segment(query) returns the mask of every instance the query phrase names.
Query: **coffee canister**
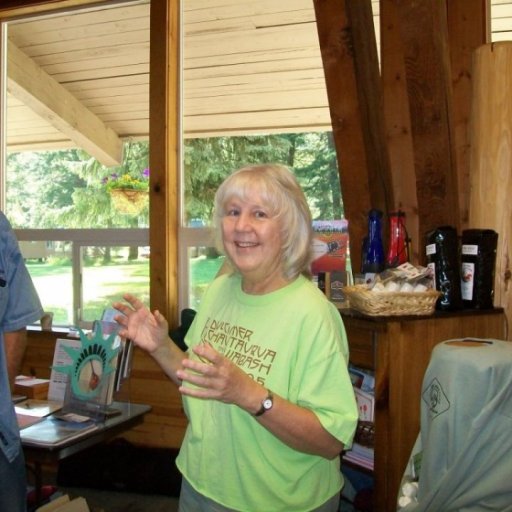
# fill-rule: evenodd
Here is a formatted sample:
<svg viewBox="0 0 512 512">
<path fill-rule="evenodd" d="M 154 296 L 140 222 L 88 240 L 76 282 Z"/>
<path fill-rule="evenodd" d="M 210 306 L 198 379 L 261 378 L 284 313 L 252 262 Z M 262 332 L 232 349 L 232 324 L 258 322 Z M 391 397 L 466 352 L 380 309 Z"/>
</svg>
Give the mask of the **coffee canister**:
<svg viewBox="0 0 512 512">
<path fill-rule="evenodd" d="M 461 291 L 464 308 L 487 309 L 493 308 L 495 271 L 498 235 L 493 229 L 469 229 L 463 231 L 462 235 L 461 256 Z"/>
</svg>

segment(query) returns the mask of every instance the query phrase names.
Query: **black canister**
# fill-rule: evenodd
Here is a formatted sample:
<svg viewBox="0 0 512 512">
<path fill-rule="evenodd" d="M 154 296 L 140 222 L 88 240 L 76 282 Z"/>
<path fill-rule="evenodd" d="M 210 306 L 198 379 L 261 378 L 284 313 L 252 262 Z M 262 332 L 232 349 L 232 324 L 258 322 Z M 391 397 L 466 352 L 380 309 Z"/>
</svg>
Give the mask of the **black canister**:
<svg viewBox="0 0 512 512">
<path fill-rule="evenodd" d="M 432 272 L 436 290 L 442 293 L 436 304 L 436 309 L 441 310 L 453 310 L 462 309 L 463 305 L 461 296 L 460 279 L 459 241 L 456 228 L 449 226 L 442 226 L 428 233 L 426 239 L 426 251 L 427 265 Z"/>
<path fill-rule="evenodd" d="M 462 235 L 461 258 L 461 290 L 464 308 L 487 309 L 493 309 L 494 285 L 496 258 L 498 235 L 494 230 L 488 229 L 470 229 L 463 231 Z"/>
</svg>

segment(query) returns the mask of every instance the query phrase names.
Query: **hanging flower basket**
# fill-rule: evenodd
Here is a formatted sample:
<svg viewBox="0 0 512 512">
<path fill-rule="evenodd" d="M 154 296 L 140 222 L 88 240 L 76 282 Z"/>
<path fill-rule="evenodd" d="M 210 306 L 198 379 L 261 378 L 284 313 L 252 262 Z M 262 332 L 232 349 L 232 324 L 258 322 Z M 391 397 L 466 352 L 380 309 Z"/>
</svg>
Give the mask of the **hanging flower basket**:
<svg viewBox="0 0 512 512">
<path fill-rule="evenodd" d="M 123 188 L 114 188 L 110 190 L 111 198 L 113 205 L 120 213 L 134 215 L 140 214 L 141 212 L 148 203 L 148 197 L 149 195 L 147 191 L 138 190 Z"/>
</svg>

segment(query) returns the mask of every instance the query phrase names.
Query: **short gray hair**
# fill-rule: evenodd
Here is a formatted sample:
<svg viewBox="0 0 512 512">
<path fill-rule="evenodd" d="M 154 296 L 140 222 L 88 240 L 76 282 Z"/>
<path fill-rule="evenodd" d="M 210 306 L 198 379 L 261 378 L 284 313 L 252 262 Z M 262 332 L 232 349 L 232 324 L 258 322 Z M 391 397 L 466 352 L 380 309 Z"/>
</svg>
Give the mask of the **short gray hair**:
<svg viewBox="0 0 512 512">
<path fill-rule="evenodd" d="M 215 198 L 215 205 L 214 222 L 218 249 L 224 252 L 221 228 L 227 202 L 234 197 L 245 201 L 254 189 L 260 194 L 265 205 L 269 207 L 271 215 L 278 218 L 281 225 L 281 260 L 284 276 L 288 279 L 293 279 L 300 274 L 310 275 L 310 267 L 312 256 L 312 222 L 311 213 L 304 194 L 297 180 L 288 167 L 276 164 L 260 164 L 242 167 L 226 178 L 217 191 Z M 226 254 L 229 263 L 234 266 Z"/>
</svg>

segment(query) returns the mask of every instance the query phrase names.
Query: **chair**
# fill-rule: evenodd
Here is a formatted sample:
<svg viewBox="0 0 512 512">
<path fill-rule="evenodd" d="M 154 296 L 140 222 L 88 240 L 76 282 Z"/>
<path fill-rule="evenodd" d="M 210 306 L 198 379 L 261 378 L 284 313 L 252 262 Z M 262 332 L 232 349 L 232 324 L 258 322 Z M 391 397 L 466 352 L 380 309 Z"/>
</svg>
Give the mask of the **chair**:
<svg viewBox="0 0 512 512">
<path fill-rule="evenodd" d="M 512 511 L 512 343 L 500 340 L 483 339 L 446 340 L 435 347 L 423 380 L 421 396 L 421 415 L 420 432 L 405 471 L 398 497 L 398 510 L 419 512 L 482 511 Z"/>
</svg>

